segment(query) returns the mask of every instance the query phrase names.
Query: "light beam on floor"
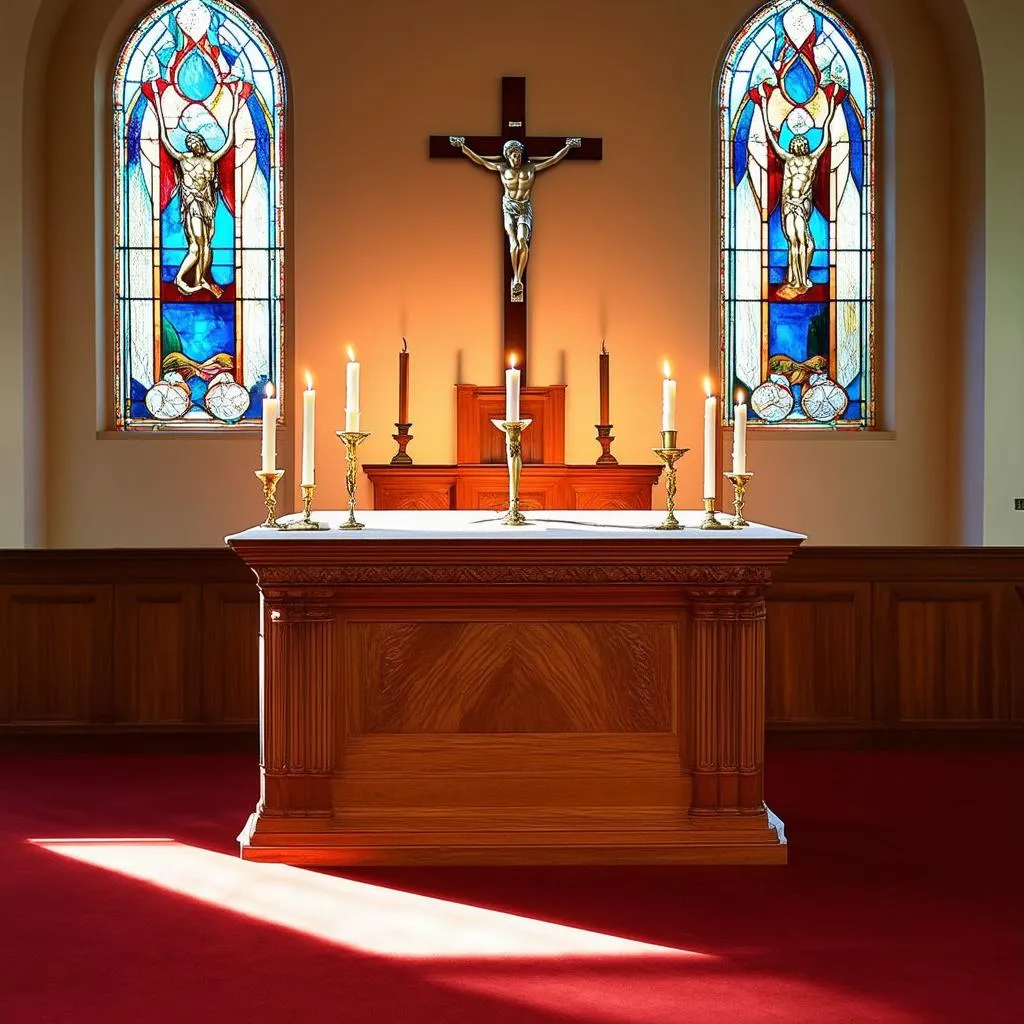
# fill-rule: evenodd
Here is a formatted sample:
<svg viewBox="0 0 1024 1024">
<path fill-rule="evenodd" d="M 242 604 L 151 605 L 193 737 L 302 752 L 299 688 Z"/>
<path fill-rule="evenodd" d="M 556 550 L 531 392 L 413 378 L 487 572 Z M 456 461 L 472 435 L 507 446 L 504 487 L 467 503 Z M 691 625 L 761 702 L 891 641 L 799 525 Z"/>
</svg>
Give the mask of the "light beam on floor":
<svg viewBox="0 0 1024 1024">
<path fill-rule="evenodd" d="M 709 955 L 406 892 L 285 865 L 252 862 L 167 839 L 63 839 L 31 839 L 33 844 L 70 859 L 104 869 L 258 920 L 373 954 L 413 958 L 648 957 L 713 960 Z"/>
</svg>

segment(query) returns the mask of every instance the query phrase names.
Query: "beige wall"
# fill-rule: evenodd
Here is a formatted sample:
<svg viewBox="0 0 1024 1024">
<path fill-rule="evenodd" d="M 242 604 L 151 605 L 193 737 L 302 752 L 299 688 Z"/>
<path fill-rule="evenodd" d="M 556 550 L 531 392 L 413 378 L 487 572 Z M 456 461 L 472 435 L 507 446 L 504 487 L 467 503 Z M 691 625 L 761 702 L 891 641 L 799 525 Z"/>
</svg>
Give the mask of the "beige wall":
<svg viewBox="0 0 1024 1024">
<path fill-rule="evenodd" d="M 986 139 L 987 143 L 985 185 L 987 201 L 986 226 L 985 361 L 984 412 L 986 439 L 984 466 L 984 543 L 999 545 L 1024 545 L 1024 513 L 1013 509 L 1013 498 L 1024 496 L 1024 428 L 1021 417 L 1021 390 L 1024 383 L 1024 147 L 1018 130 L 1020 101 L 1018 44 L 1024 36 L 1024 6 L 1014 0 L 967 0 L 984 69 Z"/>
<path fill-rule="evenodd" d="M 500 74 L 528 74 L 531 132 L 602 135 L 604 163 L 557 168 L 538 185 L 536 242 L 530 268 L 532 381 L 569 383 L 567 459 L 593 462 L 598 348 L 604 334 L 612 354 L 612 411 L 620 461 L 647 461 L 655 436 L 659 361 L 668 356 L 678 369 L 684 442 L 699 448 L 700 381 L 706 371 L 713 321 L 712 86 L 722 45 L 749 8 L 743 0 L 697 5 L 659 0 L 523 0 L 519 13 L 535 30 L 506 41 L 499 5 L 460 0 L 424 5 L 388 0 L 362 4 L 266 0 L 255 7 L 280 43 L 292 75 L 291 274 L 295 369 L 313 369 L 320 393 L 320 495 L 325 506 L 342 503 L 340 446 L 331 434 L 340 421 L 343 345 L 356 343 L 363 366 L 367 462 L 390 458 L 398 339 L 404 332 L 412 343 L 412 455 L 421 463 L 450 461 L 454 455 L 453 385 L 459 363 L 464 381 L 498 382 L 500 244 L 494 181 L 472 166 L 425 160 L 427 134 L 495 130 Z M 760 519 L 807 531 L 814 543 L 933 544 L 972 538 L 959 498 L 981 453 L 957 414 L 947 432 L 928 415 L 939 395 L 950 407 L 968 406 L 958 371 L 967 343 L 965 238 L 971 235 L 970 211 L 954 214 L 969 162 L 951 159 L 981 132 L 977 119 L 955 118 L 940 101 L 971 70 L 949 56 L 959 38 L 938 15 L 947 0 L 852 0 L 846 6 L 875 49 L 883 99 L 880 181 L 888 197 L 880 212 L 887 253 L 878 273 L 884 314 L 878 320 L 887 437 L 753 437 L 749 457 L 757 476 L 749 508 Z M 46 465 L 48 542 L 54 546 L 208 545 L 256 516 L 256 440 L 97 439 L 105 420 L 109 322 L 106 311 L 106 77 L 120 41 L 141 8 L 111 0 L 75 0 L 53 43 L 46 96 L 25 110 L 46 117 L 49 158 L 40 169 L 50 196 L 44 223 L 47 381 L 63 402 L 49 422 Z M 699 459 L 686 459 L 679 491 L 693 505 L 699 490 Z M 0 543 L 18 544 L 16 517 L 0 504 Z M 63 154 L 76 153 L 75 173 L 68 173 Z"/>
</svg>

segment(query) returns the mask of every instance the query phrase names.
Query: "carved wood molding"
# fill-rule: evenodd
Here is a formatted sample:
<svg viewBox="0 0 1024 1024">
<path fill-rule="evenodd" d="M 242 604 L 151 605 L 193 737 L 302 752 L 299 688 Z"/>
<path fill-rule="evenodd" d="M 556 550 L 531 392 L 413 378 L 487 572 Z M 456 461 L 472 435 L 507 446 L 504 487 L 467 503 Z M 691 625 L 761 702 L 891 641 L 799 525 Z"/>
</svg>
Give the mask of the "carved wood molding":
<svg viewBox="0 0 1024 1024">
<path fill-rule="evenodd" d="M 710 589 L 691 591 L 695 599 L 716 598 L 727 601 L 739 596 L 753 597 L 772 580 L 770 567 L 751 565 L 690 565 L 686 564 L 628 565 L 533 564 L 431 565 L 402 564 L 398 565 L 302 565 L 261 566 L 258 571 L 261 584 L 267 597 L 284 593 L 279 587 L 319 587 L 355 584 L 493 584 L 497 583 L 530 584 L 672 583 L 701 585 Z"/>
</svg>

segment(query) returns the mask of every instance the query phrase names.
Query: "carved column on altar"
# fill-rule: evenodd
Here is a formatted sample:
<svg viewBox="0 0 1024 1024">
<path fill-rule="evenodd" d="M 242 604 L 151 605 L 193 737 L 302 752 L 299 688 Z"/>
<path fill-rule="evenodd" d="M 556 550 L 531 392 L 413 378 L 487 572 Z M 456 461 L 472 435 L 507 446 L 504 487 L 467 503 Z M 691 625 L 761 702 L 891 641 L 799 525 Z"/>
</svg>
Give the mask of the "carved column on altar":
<svg viewBox="0 0 1024 1024">
<path fill-rule="evenodd" d="M 689 714 L 692 757 L 692 815 L 720 815 L 725 814 L 752 815 L 764 813 L 763 780 L 765 703 L 764 686 L 765 609 L 764 587 L 691 588 L 692 660 Z"/>
<path fill-rule="evenodd" d="M 328 603 L 314 600 L 290 601 L 288 592 L 264 591 L 263 648 L 264 667 L 261 718 L 265 725 L 262 737 L 261 763 L 262 769 L 261 814 L 270 817 L 330 817 L 332 802 L 331 784 L 337 761 L 338 711 L 335 698 L 336 689 L 333 636 L 334 613 Z M 334 596 L 330 590 L 321 596 Z"/>
</svg>

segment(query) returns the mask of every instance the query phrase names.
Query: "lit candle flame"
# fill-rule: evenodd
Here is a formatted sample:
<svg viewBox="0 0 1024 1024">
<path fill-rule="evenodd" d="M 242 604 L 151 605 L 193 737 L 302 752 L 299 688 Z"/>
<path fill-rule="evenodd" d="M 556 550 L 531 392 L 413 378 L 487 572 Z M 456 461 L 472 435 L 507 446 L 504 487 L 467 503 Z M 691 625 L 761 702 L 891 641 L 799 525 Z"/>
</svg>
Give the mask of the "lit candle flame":
<svg viewBox="0 0 1024 1024">
<path fill-rule="evenodd" d="M 745 391 L 741 388 L 737 388 L 735 395 L 735 404 L 744 404 L 746 400 L 746 395 Z"/>
<path fill-rule="evenodd" d="M 273 398 L 275 393 L 274 386 L 272 382 L 268 381 L 265 386 L 264 391 L 264 397 L 269 399 Z"/>
<path fill-rule="evenodd" d="M 355 361 L 355 355 L 353 347 L 350 344 L 347 348 L 348 359 L 351 363 Z"/>
<path fill-rule="evenodd" d="M 668 360 L 663 361 L 663 372 L 665 380 L 671 379 L 671 369 Z"/>
<path fill-rule="evenodd" d="M 516 365 L 516 358 L 515 354 L 511 354 L 509 358 L 509 362 L 510 368 L 515 369 Z"/>
<path fill-rule="evenodd" d="M 307 370 L 305 374 L 307 386 L 307 390 L 313 390 L 313 381 L 311 373 Z"/>
<path fill-rule="evenodd" d="M 705 393 L 708 398 L 712 397 L 712 387 L 710 378 L 706 376 L 704 383 Z"/>
</svg>

